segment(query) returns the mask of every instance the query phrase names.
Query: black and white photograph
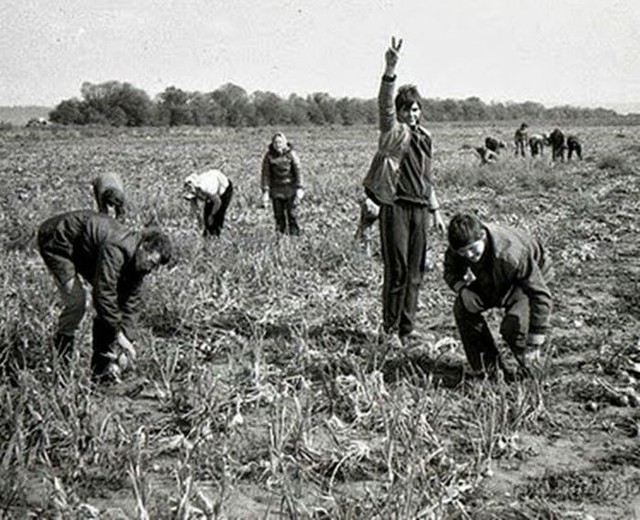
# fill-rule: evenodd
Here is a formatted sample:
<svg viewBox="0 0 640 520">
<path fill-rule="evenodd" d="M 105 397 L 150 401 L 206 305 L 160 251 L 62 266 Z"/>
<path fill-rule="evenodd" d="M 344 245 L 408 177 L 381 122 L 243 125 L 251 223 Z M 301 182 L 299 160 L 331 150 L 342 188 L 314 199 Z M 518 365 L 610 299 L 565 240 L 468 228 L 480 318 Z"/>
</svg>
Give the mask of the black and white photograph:
<svg viewBox="0 0 640 520">
<path fill-rule="evenodd" d="M 640 520 L 640 2 L 632 0 L 448 0 L 137 0 L 0 0 L 0 519 L 151 520 L 245 519 L 432 520 Z"/>
</svg>

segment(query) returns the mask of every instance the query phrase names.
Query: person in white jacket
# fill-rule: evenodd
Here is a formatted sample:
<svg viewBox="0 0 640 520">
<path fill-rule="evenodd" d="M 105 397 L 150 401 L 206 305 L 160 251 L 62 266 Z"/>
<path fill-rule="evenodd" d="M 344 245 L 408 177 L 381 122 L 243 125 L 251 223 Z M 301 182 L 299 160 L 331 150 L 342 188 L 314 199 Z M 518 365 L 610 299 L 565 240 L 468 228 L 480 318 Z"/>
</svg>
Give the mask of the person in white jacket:
<svg viewBox="0 0 640 520">
<path fill-rule="evenodd" d="M 225 216 L 233 194 L 233 185 L 227 176 L 217 169 L 211 169 L 203 172 L 189 175 L 184 181 L 184 198 L 191 202 L 193 212 L 198 216 L 198 220 L 203 226 L 203 236 L 219 236 L 224 225 Z M 201 217 L 200 216 L 198 201 L 203 201 L 205 206 Z"/>
</svg>

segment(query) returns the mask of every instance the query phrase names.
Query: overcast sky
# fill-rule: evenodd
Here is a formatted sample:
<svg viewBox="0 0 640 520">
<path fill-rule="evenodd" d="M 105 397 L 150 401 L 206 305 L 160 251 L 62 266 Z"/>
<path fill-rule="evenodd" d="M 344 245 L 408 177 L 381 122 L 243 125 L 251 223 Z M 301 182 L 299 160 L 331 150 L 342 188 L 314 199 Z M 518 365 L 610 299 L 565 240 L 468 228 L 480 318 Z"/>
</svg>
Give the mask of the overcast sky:
<svg viewBox="0 0 640 520">
<path fill-rule="evenodd" d="M 126 81 L 154 96 L 170 85 L 190 91 L 210 91 L 230 81 L 249 91 L 271 91 L 281 95 L 327 92 L 334 97 L 374 98 L 383 66 L 383 55 L 392 34 L 405 39 L 398 70 L 399 82 L 415 82 L 427 98 L 464 98 L 475 95 L 486 101 L 538 101 L 548 106 L 563 103 L 588 106 L 612 103 L 640 103 L 640 0 L 37 0 L 0 0 L 0 105 L 54 105 L 62 100 L 79 95 L 82 82 Z"/>
</svg>

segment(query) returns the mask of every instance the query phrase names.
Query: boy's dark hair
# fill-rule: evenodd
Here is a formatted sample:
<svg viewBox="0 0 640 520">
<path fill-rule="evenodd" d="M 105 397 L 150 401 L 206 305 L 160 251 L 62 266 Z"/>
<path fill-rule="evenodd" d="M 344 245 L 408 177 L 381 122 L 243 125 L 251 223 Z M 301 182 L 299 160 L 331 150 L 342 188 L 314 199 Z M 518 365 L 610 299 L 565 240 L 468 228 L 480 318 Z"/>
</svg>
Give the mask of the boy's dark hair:
<svg viewBox="0 0 640 520">
<path fill-rule="evenodd" d="M 420 108 L 422 108 L 421 100 L 421 96 L 416 86 L 411 84 L 403 85 L 404 86 L 399 87 L 395 99 L 395 107 L 397 112 L 403 109 L 410 108 L 414 102 L 417 103 Z"/>
<path fill-rule="evenodd" d="M 165 265 L 169 263 L 173 255 L 173 245 L 168 235 L 156 227 L 147 227 L 142 230 L 141 235 L 140 247 L 144 245 L 145 249 L 160 252 L 160 264 Z"/>
<path fill-rule="evenodd" d="M 450 246 L 454 249 L 459 249 L 466 246 L 471 243 L 482 238 L 484 229 L 482 222 L 474 215 L 466 213 L 458 213 L 452 218 L 448 227 L 448 239 Z"/>
</svg>

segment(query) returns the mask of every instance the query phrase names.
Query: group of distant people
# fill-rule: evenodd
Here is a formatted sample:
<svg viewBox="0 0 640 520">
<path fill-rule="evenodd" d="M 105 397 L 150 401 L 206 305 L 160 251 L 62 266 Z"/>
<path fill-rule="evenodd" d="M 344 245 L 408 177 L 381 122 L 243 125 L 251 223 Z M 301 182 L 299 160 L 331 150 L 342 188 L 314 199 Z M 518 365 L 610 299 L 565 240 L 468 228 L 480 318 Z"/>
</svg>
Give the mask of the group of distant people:
<svg viewBox="0 0 640 520">
<path fill-rule="evenodd" d="M 550 134 L 538 133 L 528 134 L 528 123 L 522 123 L 520 127 L 515 131 L 514 138 L 515 155 L 521 157 L 527 157 L 527 147 L 532 158 L 543 155 L 545 145 L 551 147 L 552 153 L 552 161 L 565 161 L 565 155 L 568 161 L 575 157 L 582 160 L 582 142 L 575 134 L 566 136 L 559 128 L 555 128 Z M 476 147 L 475 150 L 481 160 L 482 165 L 495 162 L 499 159 L 500 151 L 507 148 L 506 142 L 490 136 L 485 138 L 484 146 Z"/>
<path fill-rule="evenodd" d="M 396 71 L 403 40 L 393 39 L 385 54 L 385 66 L 378 97 L 380 135 L 376 152 L 363 182 L 366 197 L 358 233 L 379 222 L 383 276 L 381 332 L 372 353 L 378 361 L 390 351 L 403 349 L 415 335 L 419 293 L 425 273 L 429 222 L 438 233 L 447 233 L 448 245 L 444 261 L 444 280 L 456 295 L 453 312 L 468 362 L 479 374 L 493 374 L 504 367 L 483 313 L 496 306 L 506 311 L 500 331 L 524 372 L 529 371 L 545 341 L 551 309 L 551 294 L 545 281 L 550 262 L 541 242 L 523 231 L 482 222 L 476 215 L 463 211 L 455 214 L 447 227 L 443 219 L 432 173 L 433 141 L 430 132 L 420 124 L 422 96 L 414 85 L 403 85 L 395 93 Z M 75 334 L 85 311 L 86 297 L 82 279 L 92 285 L 94 305 L 92 375 L 97 382 L 118 381 L 122 369 L 134 355 L 135 319 L 140 309 L 142 283 L 146 275 L 171 261 L 173 248 L 168 235 L 154 225 L 132 232 L 122 222 L 126 214 L 126 199 L 121 180 L 114 174 L 101 174 L 94 180 L 93 189 L 99 212 L 88 210 L 71 211 L 48 219 L 38 229 L 38 246 L 43 260 L 54 277 L 64 303 L 54 337 L 55 351 L 65 364 L 73 354 Z M 299 158 L 281 131 L 273 136 L 261 166 L 262 206 L 271 204 L 277 231 L 295 236 L 301 233 L 296 210 L 304 196 Z M 202 223 L 204 237 L 216 237 L 221 233 L 234 188 L 232 181 L 217 169 L 188 175 L 184 183 L 184 195 Z M 504 143 L 486 140 L 486 148 L 497 154 Z"/>
</svg>

